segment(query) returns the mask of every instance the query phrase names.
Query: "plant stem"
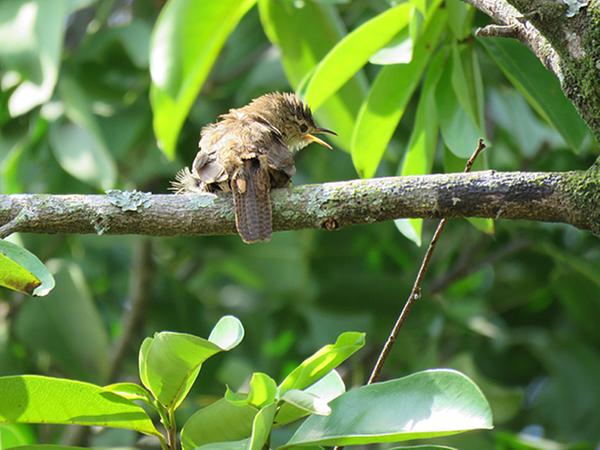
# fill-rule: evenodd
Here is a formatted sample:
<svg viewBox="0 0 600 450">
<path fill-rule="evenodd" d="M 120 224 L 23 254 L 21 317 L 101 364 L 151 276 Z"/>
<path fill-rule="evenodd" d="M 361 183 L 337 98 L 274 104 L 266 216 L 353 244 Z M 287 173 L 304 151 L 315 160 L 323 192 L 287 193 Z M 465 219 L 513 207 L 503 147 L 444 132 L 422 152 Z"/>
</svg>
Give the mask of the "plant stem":
<svg viewBox="0 0 600 450">
<path fill-rule="evenodd" d="M 170 450 L 177 450 L 178 446 L 177 439 L 177 428 L 173 410 L 169 408 L 168 413 L 168 425 L 166 426 L 167 434 L 168 445 Z"/>
<path fill-rule="evenodd" d="M 367 385 L 374 383 L 379 379 L 382 369 L 390 353 L 397 338 L 398 334 L 410 311 L 415 301 L 421 298 L 421 285 L 437 243 L 446 224 L 446 219 L 441 219 L 438 225 L 423 259 L 419 270 L 411 291 L 396 321 L 392 330 L 379 355 L 376 363 L 371 372 Z M 482 139 L 479 139 L 477 147 L 467 162 L 464 171 L 466 173 L 471 171 L 474 162 L 478 155 L 485 149 L 485 145 Z"/>
</svg>

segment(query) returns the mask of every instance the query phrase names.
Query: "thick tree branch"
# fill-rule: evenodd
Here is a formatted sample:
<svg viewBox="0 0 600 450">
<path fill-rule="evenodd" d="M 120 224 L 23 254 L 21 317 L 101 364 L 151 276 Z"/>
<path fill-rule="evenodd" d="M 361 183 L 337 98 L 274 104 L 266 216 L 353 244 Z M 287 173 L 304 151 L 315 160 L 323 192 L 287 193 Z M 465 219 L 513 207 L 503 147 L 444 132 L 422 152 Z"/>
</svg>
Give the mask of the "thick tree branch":
<svg viewBox="0 0 600 450">
<path fill-rule="evenodd" d="M 312 185 L 276 190 L 272 193 L 274 230 L 286 230 L 308 228 L 334 229 L 355 224 L 362 224 L 407 217 L 435 218 L 482 217 L 497 219 L 523 219 L 565 223 L 600 234 L 600 170 L 595 166 L 585 172 L 481 172 L 381 178 Z M 25 209 L 28 219 L 11 231 L 49 233 L 145 234 L 159 236 L 227 234 L 235 231 L 231 196 L 223 194 L 156 195 L 116 191 L 105 195 L 58 195 L 34 194 L 0 195 L 0 225 L 9 222 Z"/>
</svg>

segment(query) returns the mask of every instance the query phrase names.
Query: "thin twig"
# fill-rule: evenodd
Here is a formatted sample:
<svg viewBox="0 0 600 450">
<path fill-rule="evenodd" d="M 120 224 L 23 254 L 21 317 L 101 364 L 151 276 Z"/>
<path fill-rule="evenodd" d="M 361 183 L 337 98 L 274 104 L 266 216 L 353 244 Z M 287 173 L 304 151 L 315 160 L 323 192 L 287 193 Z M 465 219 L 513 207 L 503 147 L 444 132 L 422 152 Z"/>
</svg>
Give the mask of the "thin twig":
<svg viewBox="0 0 600 450">
<path fill-rule="evenodd" d="M 0 227 L 0 239 L 3 239 L 18 231 L 20 226 L 27 221 L 28 217 L 27 208 L 22 208 L 16 216 L 11 220 Z"/>
<path fill-rule="evenodd" d="M 398 334 L 410 311 L 415 301 L 421 298 L 421 285 L 426 272 L 429 266 L 430 261 L 440 236 L 446 224 L 446 219 L 441 219 L 438 225 L 423 259 L 412 289 L 388 338 L 381 351 L 369 377 L 367 384 L 371 384 L 375 382 L 379 379 L 382 369 L 390 353 L 397 338 Z M 467 162 L 465 166 L 464 172 L 470 172 L 473 164 L 478 155 L 486 148 L 482 138 L 480 139 L 476 148 L 472 155 Z"/>
</svg>

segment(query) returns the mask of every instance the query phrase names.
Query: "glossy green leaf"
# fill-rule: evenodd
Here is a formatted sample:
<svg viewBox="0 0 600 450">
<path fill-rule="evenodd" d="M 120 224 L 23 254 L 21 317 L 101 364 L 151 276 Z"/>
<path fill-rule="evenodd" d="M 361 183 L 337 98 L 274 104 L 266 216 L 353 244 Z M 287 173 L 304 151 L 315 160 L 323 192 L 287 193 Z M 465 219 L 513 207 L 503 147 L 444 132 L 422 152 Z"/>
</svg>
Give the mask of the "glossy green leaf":
<svg viewBox="0 0 600 450">
<path fill-rule="evenodd" d="M 34 255 L 25 249 L 8 241 L 0 239 L 0 285 L 21 292 L 35 296 L 45 296 L 55 287 L 55 281 L 52 275 L 43 263 Z"/>
<path fill-rule="evenodd" d="M 150 393 L 141 386 L 137 384 L 128 382 L 123 382 L 119 383 L 116 383 L 102 387 L 107 391 L 117 394 L 129 400 L 138 400 L 147 402 L 151 403 Z"/>
<path fill-rule="evenodd" d="M 65 74 L 61 78 L 58 85 L 58 91 L 63 102 L 66 115 L 72 122 L 65 122 L 58 120 L 51 124 L 49 136 L 52 150 L 57 160 L 63 169 L 74 177 L 100 189 L 105 190 L 114 187 L 117 176 L 116 165 L 108 148 L 97 118 L 92 111 L 92 102 L 78 83 L 70 76 Z"/>
<path fill-rule="evenodd" d="M 413 41 L 408 32 L 401 32 L 398 36 L 394 37 L 389 43 L 374 54 L 368 59 L 371 64 L 383 65 L 398 64 L 406 64 L 411 61 L 413 52 Z"/>
<path fill-rule="evenodd" d="M 43 302 L 24 302 L 14 323 L 14 330 L 20 341 L 34 354 L 43 354 L 50 357 L 53 365 L 60 369 L 66 376 L 92 382 L 104 382 L 108 373 L 109 351 L 109 340 L 102 318 L 90 293 L 91 292 L 80 266 L 65 260 L 51 260 L 46 264 L 56 280 L 56 287 Z"/>
<path fill-rule="evenodd" d="M 288 403 L 311 414 L 324 415 L 328 415 L 331 413 L 331 409 L 325 400 L 314 394 L 304 391 L 296 389 L 292 389 L 285 392 L 285 393 L 281 398 L 284 402 Z"/>
<path fill-rule="evenodd" d="M 287 390 L 294 389 L 302 389 L 316 382 L 365 345 L 365 334 L 357 332 L 345 332 L 340 335 L 334 344 L 327 345 L 305 360 L 288 375 L 279 386 L 280 395 L 283 395 Z"/>
<path fill-rule="evenodd" d="M 259 410 L 249 405 L 240 405 L 231 403 L 223 398 L 208 406 L 199 410 L 190 417 L 183 427 L 181 433 L 181 442 L 183 450 L 189 450 L 209 444 L 240 441 L 248 438 L 252 432 L 253 421 Z M 245 442 L 240 444 L 238 448 L 245 448 Z"/>
<path fill-rule="evenodd" d="M 18 71 L 23 80 L 10 96 L 8 106 L 11 117 L 21 115 L 50 99 L 57 81 L 69 1 L 65 0 L 55 0 L 51 2 L 44 0 L 12 0 L 0 2 L 0 58 L 0 64 L 5 70 L 10 69 Z"/>
<path fill-rule="evenodd" d="M 336 370 L 332 370 L 331 372 L 314 384 L 303 390 L 317 396 L 327 403 L 343 394 L 345 391 L 345 384 Z M 275 418 L 275 422 L 278 426 L 290 423 L 308 415 L 308 412 L 304 409 L 299 408 L 288 403 L 283 403 L 280 407 Z"/>
<path fill-rule="evenodd" d="M 566 99 L 561 89 L 558 79 L 544 67 L 538 59 L 523 45 L 516 40 L 497 38 L 485 38 L 478 41 L 487 51 L 509 80 L 519 91 L 536 111 L 561 134 L 567 144 L 576 152 L 580 151 L 583 143 L 588 133 L 587 127 L 576 111 L 572 103 Z"/>
<path fill-rule="evenodd" d="M 228 390 L 227 391 L 225 397 L 228 401 L 239 404 L 248 404 L 260 408 L 274 401 L 277 393 L 277 383 L 270 377 L 263 373 L 253 373 L 249 383 L 249 390 L 247 394 L 235 394 Z"/>
<path fill-rule="evenodd" d="M 269 438 L 275 414 L 277 407 L 277 403 L 272 403 L 260 409 L 260 410 L 253 420 L 252 431 L 246 450 L 259 450 L 263 449 Z"/>
<path fill-rule="evenodd" d="M 355 168 L 360 176 L 366 178 L 373 176 L 412 95 L 417 87 L 423 72 L 440 36 L 445 24 L 445 15 L 444 11 L 439 11 L 433 17 L 421 39 L 414 47 L 413 58 L 409 64 L 386 66 L 382 68 L 377 76 L 367 99 L 362 106 L 352 136 L 352 157 Z"/>
<path fill-rule="evenodd" d="M 223 350 L 230 350 L 238 345 L 243 340 L 244 334 L 244 329 L 240 321 L 236 317 L 228 315 L 221 318 L 213 328 L 209 336 L 208 340 Z"/>
<path fill-rule="evenodd" d="M 186 117 L 228 36 L 248 10 L 255 4 L 256 0 L 222 0 L 218 1 L 170 0 L 161 11 L 152 34 L 150 49 L 150 69 L 152 80 L 150 95 L 154 117 L 153 124 L 159 146 L 170 160 L 174 157 L 178 135 Z"/>
<path fill-rule="evenodd" d="M 91 425 L 98 426 L 129 429 L 152 435 L 160 435 L 143 409 L 118 395 L 107 392 L 99 386 L 77 381 L 33 375 L 0 377 L 0 390 L 3 394 L 0 404 L 0 422 L 41 423 Z"/>
<path fill-rule="evenodd" d="M 450 435 L 470 430 L 492 428 L 492 419 L 489 405 L 479 389 L 470 379 L 456 371 L 444 369 L 435 369 L 416 373 L 403 378 L 366 386 L 350 391 L 331 402 L 332 414 L 328 416 L 310 416 L 300 427 L 284 447 L 302 445 L 357 445 L 401 441 Z"/>
<path fill-rule="evenodd" d="M 259 0 L 259 11 L 264 30 L 270 40 L 281 50 L 284 69 L 289 82 L 294 89 L 298 90 L 303 79 L 308 80 L 307 76 L 337 43 L 346 35 L 342 21 L 334 7 L 309 0 L 303 3 L 302 7 L 297 7 L 292 1 L 270 0 Z M 338 132 L 338 137 L 332 137 L 333 141 L 347 151 L 350 149 L 351 136 L 358 111 L 366 95 L 368 85 L 363 73 L 359 72 L 323 104 L 315 114 L 318 124 Z"/>
<path fill-rule="evenodd" d="M 189 391 L 197 376 L 203 362 L 217 353 L 234 348 L 241 340 L 243 336 L 243 328 L 238 320 L 231 316 L 225 316 L 215 326 L 208 340 L 188 334 L 168 332 L 157 333 L 154 337 L 145 339 L 140 350 L 140 378 L 145 386 L 150 390 L 159 402 L 169 408 L 176 408 L 183 400 Z M 217 342 L 225 347 L 220 347 Z"/>
<path fill-rule="evenodd" d="M 353 31 L 332 48 L 319 64 L 316 69 L 306 88 L 304 99 L 313 109 L 317 109 L 334 93 L 364 66 L 375 52 L 388 43 L 399 31 L 407 26 L 409 21 L 412 7 L 408 2 L 391 8 L 369 20 Z"/>
<path fill-rule="evenodd" d="M 447 59 L 447 52 L 443 48 L 433 59 L 428 69 L 421 92 L 415 120 L 405 155 L 399 169 L 399 175 L 420 175 L 430 173 L 432 167 L 438 140 L 439 127 L 435 99 L 435 90 L 441 74 L 445 67 Z M 422 225 L 423 219 L 398 219 L 394 222 L 399 231 L 418 246 L 421 246 Z"/>
</svg>

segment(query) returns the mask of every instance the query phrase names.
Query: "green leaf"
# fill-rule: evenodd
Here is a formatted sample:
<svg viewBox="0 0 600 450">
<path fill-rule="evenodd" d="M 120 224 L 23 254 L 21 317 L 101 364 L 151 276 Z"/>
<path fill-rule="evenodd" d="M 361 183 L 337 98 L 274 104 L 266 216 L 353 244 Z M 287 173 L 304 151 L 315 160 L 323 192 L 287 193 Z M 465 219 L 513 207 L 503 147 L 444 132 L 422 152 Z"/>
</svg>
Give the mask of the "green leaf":
<svg viewBox="0 0 600 450">
<path fill-rule="evenodd" d="M 25 249 L 8 241 L 0 239 L 0 285 L 17 291 L 36 296 L 45 296 L 55 287 L 55 281 L 52 275 L 43 263 L 34 255 Z"/>
<path fill-rule="evenodd" d="M 406 153 L 399 169 L 399 175 L 420 175 L 430 173 L 432 167 L 438 140 L 439 127 L 435 99 L 435 89 L 446 64 L 447 52 L 443 48 L 433 59 L 428 69 L 421 92 L 415 120 Z M 418 246 L 421 246 L 422 225 L 423 219 L 398 219 L 394 222 L 399 231 Z"/>
<path fill-rule="evenodd" d="M 348 392 L 331 402 L 332 414 L 328 416 L 311 416 L 303 423 L 285 446 L 289 447 L 299 445 L 357 445 L 401 441 L 450 435 L 469 430 L 492 428 L 492 419 L 489 405 L 479 389 L 470 379 L 456 371 L 443 369 L 419 372 L 400 379 L 370 385 Z"/>
<path fill-rule="evenodd" d="M 271 403 L 260 410 L 253 420 L 252 431 L 249 442 L 246 448 L 248 450 L 262 450 L 269 438 L 277 406 L 276 403 Z"/>
<path fill-rule="evenodd" d="M 109 340 L 103 321 L 91 295 L 88 285 L 82 271 L 78 265 L 65 260 L 51 260 L 46 264 L 56 280 L 56 287 L 43 302 L 24 302 L 14 323 L 14 330 L 20 341 L 33 353 L 43 354 L 50 357 L 53 365 L 67 376 L 94 382 L 104 382 L 108 374 Z"/>
<path fill-rule="evenodd" d="M 389 43 L 374 54 L 369 59 L 369 63 L 379 65 L 402 64 L 406 64 L 411 61 L 413 52 L 413 39 L 410 37 L 408 32 L 402 32 L 392 39 Z"/>
<path fill-rule="evenodd" d="M 399 31 L 408 25 L 412 5 L 405 3 L 389 9 L 366 22 L 350 33 L 338 43 L 331 50 L 319 64 L 308 84 L 304 98 L 311 107 L 316 110 L 334 93 L 342 86 L 366 64 L 371 56 L 379 49 L 388 43 Z"/>
<path fill-rule="evenodd" d="M 33 375 L 0 377 L 0 391 L 3 395 L 0 405 L 0 422 L 70 424 L 98 426 L 129 429 L 152 435 L 160 436 L 144 409 L 117 395 L 107 392 L 99 386 L 77 381 Z"/>
<path fill-rule="evenodd" d="M 129 400 L 137 400 L 144 401 L 148 403 L 151 403 L 150 393 L 141 386 L 137 384 L 128 382 L 122 382 L 120 383 L 115 383 L 110 385 L 104 386 L 105 390 L 119 395 Z"/>
<path fill-rule="evenodd" d="M 314 384 L 305 389 L 304 391 L 320 397 L 323 401 L 328 402 L 342 395 L 345 391 L 345 384 L 336 370 L 332 370 L 331 372 Z M 307 411 L 287 403 L 283 403 L 280 407 L 275 418 L 275 422 L 278 426 L 290 423 L 308 415 Z"/>
<path fill-rule="evenodd" d="M 453 89 L 457 99 L 462 108 L 470 117 L 477 126 L 483 131 L 484 127 L 483 107 L 484 103 L 482 83 L 478 60 L 472 45 L 460 45 L 452 44 L 452 73 L 451 77 Z"/>
<path fill-rule="evenodd" d="M 223 398 L 208 406 L 199 410 L 190 417 L 183 427 L 181 433 L 181 442 L 183 450 L 190 450 L 208 444 L 226 442 L 239 441 L 248 438 L 251 434 L 254 419 L 258 412 L 256 408 L 249 405 L 240 405 L 231 403 Z M 242 445 L 237 448 L 244 448 Z"/>
<path fill-rule="evenodd" d="M 325 400 L 314 394 L 308 392 L 295 389 L 292 389 L 285 392 L 285 393 L 280 399 L 290 404 L 311 414 L 324 415 L 328 415 L 331 413 L 331 409 Z"/>
<path fill-rule="evenodd" d="M 36 442 L 36 438 L 31 425 L 23 424 L 0 424 L 0 448 L 6 449 L 32 444 Z"/>
<path fill-rule="evenodd" d="M 448 17 L 449 27 L 457 40 L 461 40 L 465 38 L 471 30 L 466 26 L 469 13 L 468 6 L 460 0 L 446 0 L 446 7 L 448 11 Z"/>
<path fill-rule="evenodd" d="M 49 137 L 53 152 L 58 162 L 65 171 L 76 178 L 100 189 L 105 190 L 114 187 L 117 176 L 116 166 L 109 150 L 97 119 L 92 111 L 91 101 L 85 92 L 72 76 L 64 74 L 59 81 L 58 90 L 64 105 L 66 114 L 72 122 L 63 122 L 59 120 L 51 124 Z"/>
<path fill-rule="evenodd" d="M 231 402 L 241 404 L 248 404 L 260 408 L 273 402 L 277 393 L 277 383 L 270 377 L 263 373 L 253 373 L 249 383 L 249 391 L 247 395 L 231 393 L 228 388 L 225 398 Z"/>
<path fill-rule="evenodd" d="M 288 375 L 279 386 L 280 395 L 291 389 L 302 389 L 316 382 L 365 345 L 365 334 L 358 332 L 345 332 L 340 335 L 334 344 L 327 345 L 305 360 Z"/>
<path fill-rule="evenodd" d="M 259 12 L 264 31 L 272 43 L 281 50 L 284 70 L 291 86 L 298 91 L 302 82 L 327 54 L 346 34 L 342 20 L 334 7 L 312 1 L 304 2 L 303 7 L 296 7 L 292 1 L 270 0 L 259 0 Z M 331 139 L 345 150 L 349 151 L 352 131 L 358 111 L 366 95 L 368 83 L 363 73 L 359 72 L 351 79 L 316 111 L 315 116 L 319 124 L 337 132 L 338 136 Z"/>
<path fill-rule="evenodd" d="M 373 176 L 410 99 L 420 80 L 431 54 L 435 48 L 445 23 L 445 14 L 442 10 L 434 15 L 430 24 L 420 40 L 416 43 L 413 54 L 413 58 L 409 64 L 384 66 L 377 76 L 367 99 L 363 104 L 359 113 L 352 135 L 352 157 L 355 168 L 361 177 L 369 177 Z"/>
<path fill-rule="evenodd" d="M 244 334 L 244 329 L 240 321 L 236 317 L 228 315 L 221 318 L 213 328 L 209 336 L 208 340 L 223 350 L 230 350 L 236 347 L 243 340 Z"/>
<path fill-rule="evenodd" d="M 176 408 L 183 400 L 189 391 L 197 376 L 204 361 L 217 353 L 234 348 L 241 340 L 243 336 L 243 329 L 239 320 L 231 316 L 226 316 L 219 321 L 211 333 L 209 341 L 189 334 L 166 332 L 157 333 L 154 337 L 145 339 L 140 350 L 140 378 L 145 386 L 149 389 L 160 403 L 169 408 Z M 222 348 L 211 340 L 225 346 Z"/>
<path fill-rule="evenodd" d="M 478 41 L 487 51 L 509 80 L 537 112 L 561 134 L 567 144 L 576 152 L 580 152 L 585 139 L 588 134 L 587 126 L 580 117 L 571 102 L 565 98 L 557 78 L 545 68 L 537 58 L 522 44 L 514 40 L 498 38 L 485 38 Z"/>
<path fill-rule="evenodd" d="M 450 68 L 442 74 L 436 89 L 436 104 L 438 113 L 437 115 L 440 125 L 441 134 L 445 144 L 453 154 L 460 158 L 468 158 L 472 153 L 478 141 L 478 139 L 484 137 L 484 133 L 477 125 L 471 116 L 462 106 L 459 102 L 454 92 L 453 81 L 453 72 L 454 60 L 449 60 Z"/>
<path fill-rule="evenodd" d="M 11 95 L 8 104 L 9 111 L 12 117 L 21 115 L 50 99 L 57 81 L 66 20 L 68 11 L 68 0 L 57 0 L 50 2 L 43 0 L 15 0 L 0 2 L 0 43 L 0 65 L 5 70 L 11 69 L 17 71 L 24 79 Z"/>
<path fill-rule="evenodd" d="M 222 0 L 218 1 L 170 0 L 161 11 L 152 34 L 150 49 L 150 69 L 152 80 L 150 95 L 154 117 L 153 124 L 159 146 L 168 158 L 173 159 L 175 154 L 177 138 L 184 121 L 220 51 L 226 39 L 249 9 L 255 4 L 256 0 Z"/>
</svg>

